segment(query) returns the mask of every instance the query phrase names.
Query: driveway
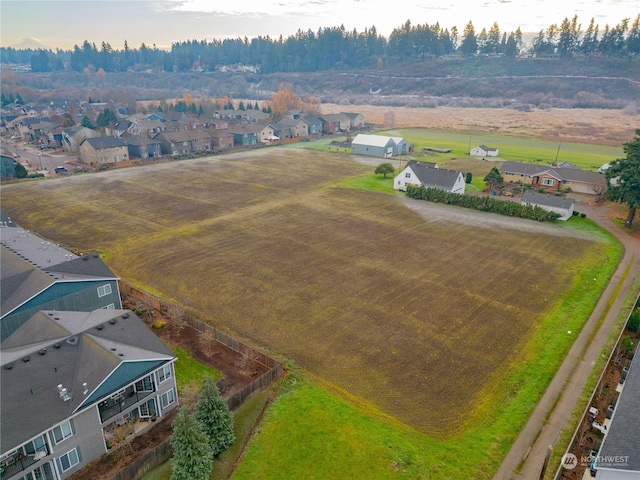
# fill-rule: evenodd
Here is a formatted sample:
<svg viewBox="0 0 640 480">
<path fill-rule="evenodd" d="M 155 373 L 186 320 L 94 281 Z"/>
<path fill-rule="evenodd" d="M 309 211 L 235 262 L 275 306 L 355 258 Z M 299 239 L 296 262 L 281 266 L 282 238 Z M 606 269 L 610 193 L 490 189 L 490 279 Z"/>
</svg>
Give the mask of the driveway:
<svg viewBox="0 0 640 480">
<path fill-rule="evenodd" d="M 560 435 L 574 409 L 605 343 L 625 299 L 631 291 L 633 282 L 640 274 L 640 240 L 633 237 L 609 220 L 606 215 L 606 207 L 578 204 L 575 208 L 615 235 L 624 246 L 624 256 L 593 312 L 549 386 L 494 477 L 495 480 L 519 479 L 538 479 L 549 446 L 564 450 L 567 445 L 556 445 Z M 598 319 L 605 314 L 601 327 L 597 329 Z M 630 270 L 626 277 L 621 279 L 628 266 Z M 621 285 L 619 291 L 615 292 L 617 285 Z M 611 307 L 606 307 L 612 299 Z M 515 471 L 521 465 L 520 471 Z"/>
</svg>

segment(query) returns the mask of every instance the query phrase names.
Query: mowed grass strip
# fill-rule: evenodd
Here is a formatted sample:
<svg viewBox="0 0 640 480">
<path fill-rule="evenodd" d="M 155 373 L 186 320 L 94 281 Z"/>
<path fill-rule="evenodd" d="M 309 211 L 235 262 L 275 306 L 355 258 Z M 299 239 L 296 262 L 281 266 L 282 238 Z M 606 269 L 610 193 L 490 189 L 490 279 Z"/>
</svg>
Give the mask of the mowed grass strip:
<svg viewBox="0 0 640 480">
<path fill-rule="evenodd" d="M 495 397 L 485 390 L 499 389 L 501 382 L 490 382 L 505 364 L 517 363 L 519 350 L 530 332 L 561 299 L 587 252 L 601 252 L 604 245 L 584 240 L 503 230 L 477 229 L 461 225 L 425 221 L 387 195 L 350 188 L 326 188 L 341 179 L 358 177 L 371 169 L 334 155 L 288 149 L 270 150 L 212 161 L 183 162 L 156 169 L 140 169 L 74 178 L 67 182 L 18 185 L 3 191 L 3 203 L 20 223 L 37 228 L 41 219 L 47 218 L 45 236 L 84 248 L 97 244 L 108 252 L 110 265 L 122 276 L 148 286 L 197 311 L 213 324 L 224 326 L 291 358 L 306 368 L 397 419 L 428 433 L 451 434 L 479 415 L 482 398 Z M 85 209 L 80 230 L 59 204 Z M 39 197 L 48 213 L 32 207 Z"/>
</svg>

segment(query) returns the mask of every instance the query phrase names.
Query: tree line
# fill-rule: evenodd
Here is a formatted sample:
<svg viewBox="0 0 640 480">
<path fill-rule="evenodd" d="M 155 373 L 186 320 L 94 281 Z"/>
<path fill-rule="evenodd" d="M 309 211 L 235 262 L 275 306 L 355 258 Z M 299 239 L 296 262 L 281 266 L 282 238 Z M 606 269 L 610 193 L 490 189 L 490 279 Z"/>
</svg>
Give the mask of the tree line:
<svg viewBox="0 0 640 480">
<path fill-rule="evenodd" d="M 86 40 L 71 50 L 20 50 L 2 47 L 0 53 L 5 63 L 30 63 L 33 71 L 39 72 L 68 69 L 80 72 L 85 70 L 111 72 L 154 70 L 168 72 L 181 72 L 193 70 L 212 71 L 219 65 L 250 65 L 259 67 L 262 73 L 287 72 L 308 72 L 365 68 L 383 68 L 386 63 L 419 61 L 427 57 L 437 57 L 455 54 L 465 56 L 484 55 L 517 56 L 525 50 L 520 29 L 503 33 L 497 23 L 478 32 L 470 20 L 460 36 L 457 27 L 443 28 L 438 23 L 414 25 L 409 21 L 394 29 L 388 39 L 379 34 L 374 26 L 361 32 L 345 30 L 344 26 L 321 28 L 316 32 L 299 30 L 295 35 L 275 39 L 268 36 L 207 41 L 193 40 L 173 43 L 169 52 L 142 43 L 139 48 L 130 48 L 126 40 L 123 49 L 115 49 L 105 41 L 99 46 Z M 566 18 L 559 24 L 553 24 L 538 33 L 530 50 L 535 56 L 584 57 L 598 56 L 621 57 L 640 55 L 640 14 L 632 23 L 626 18 L 612 28 L 608 24 L 601 30 L 594 18 L 584 30 L 576 15 L 572 19 Z"/>
</svg>

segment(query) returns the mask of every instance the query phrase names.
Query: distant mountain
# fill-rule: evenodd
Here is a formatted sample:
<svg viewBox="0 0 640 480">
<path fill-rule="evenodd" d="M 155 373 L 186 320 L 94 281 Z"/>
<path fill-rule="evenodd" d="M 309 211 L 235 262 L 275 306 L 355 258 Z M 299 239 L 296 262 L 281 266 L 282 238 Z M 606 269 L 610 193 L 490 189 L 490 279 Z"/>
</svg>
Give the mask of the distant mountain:
<svg viewBox="0 0 640 480">
<path fill-rule="evenodd" d="M 42 43 L 37 39 L 33 38 L 23 38 L 19 43 L 9 46 L 15 49 L 41 49 L 50 50 L 51 48 L 47 46 Z"/>
</svg>

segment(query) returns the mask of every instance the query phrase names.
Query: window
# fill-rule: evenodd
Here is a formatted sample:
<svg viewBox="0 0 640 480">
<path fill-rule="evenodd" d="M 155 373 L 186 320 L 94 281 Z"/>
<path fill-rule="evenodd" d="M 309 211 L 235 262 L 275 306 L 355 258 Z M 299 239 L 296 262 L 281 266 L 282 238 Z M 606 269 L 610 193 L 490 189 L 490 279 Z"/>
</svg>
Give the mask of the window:
<svg viewBox="0 0 640 480">
<path fill-rule="evenodd" d="M 411 178 L 411 174 L 412 173 L 408 172 L 406 174 L 405 172 L 405 177 L 407 178 Z"/>
<path fill-rule="evenodd" d="M 553 179 L 544 178 L 543 180 L 542 178 L 542 185 L 548 186 L 552 186 L 555 185 L 555 180 Z"/>
<path fill-rule="evenodd" d="M 102 297 L 112 293 L 112 289 L 110 284 L 106 284 L 97 288 L 97 292 L 99 297 Z"/>
<path fill-rule="evenodd" d="M 171 364 L 169 364 L 164 366 L 158 371 L 158 375 L 159 383 L 161 383 L 167 380 L 172 377 L 172 373 Z"/>
<path fill-rule="evenodd" d="M 151 376 L 149 376 L 151 375 L 147 376 L 135 383 L 135 390 L 138 392 L 148 392 L 153 391 L 153 384 Z"/>
<path fill-rule="evenodd" d="M 175 402 L 175 392 L 173 388 L 161 395 L 160 398 L 161 407 L 164 409 L 170 405 L 171 404 Z"/>
<path fill-rule="evenodd" d="M 73 425 L 70 420 L 69 420 L 52 429 L 52 435 L 55 443 L 58 444 L 60 443 L 74 434 L 74 430 Z"/>
<path fill-rule="evenodd" d="M 63 472 L 68 470 L 79 463 L 81 459 L 79 448 L 80 447 L 76 447 L 76 448 L 72 450 L 61 456 L 59 460 L 61 468 Z"/>
<path fill-rule="evenodd" d="M 115 309 L 115 305 L 114 302 L 103 307 L 100 308 L 102 309 L 113 310 Z"/>
</svg>

